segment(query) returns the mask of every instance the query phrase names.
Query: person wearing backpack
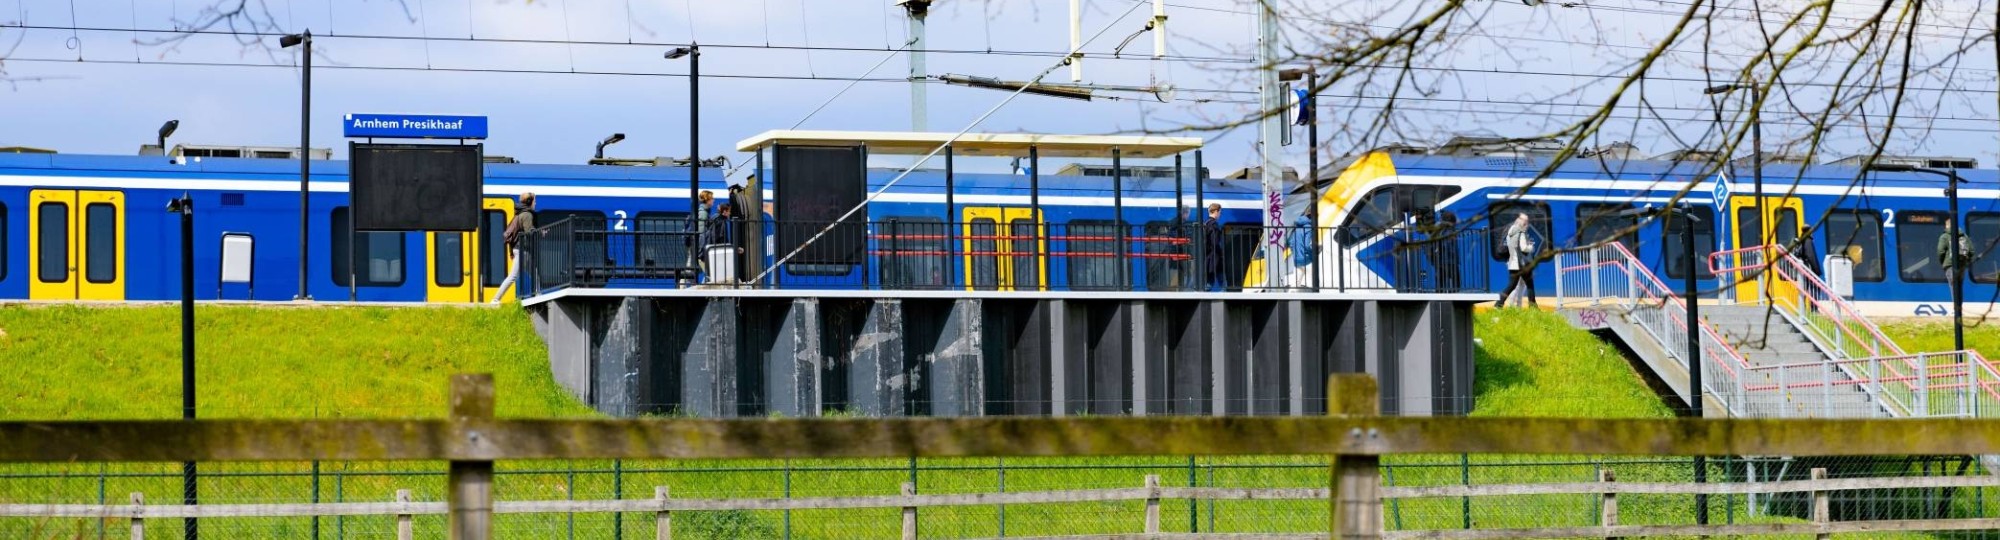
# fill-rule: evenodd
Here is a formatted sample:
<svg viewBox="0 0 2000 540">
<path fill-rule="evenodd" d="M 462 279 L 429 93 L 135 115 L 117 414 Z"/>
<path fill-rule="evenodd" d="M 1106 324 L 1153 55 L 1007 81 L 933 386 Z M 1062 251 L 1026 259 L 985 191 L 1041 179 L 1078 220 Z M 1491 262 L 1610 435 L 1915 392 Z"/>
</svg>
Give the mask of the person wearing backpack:
<svg viewBox="0 0 2000 540">
<path fill-rule="evenodd" d="M 507 294 L 517 283 L 520 269 L 525 265 L 524 260 L 528 254 L 523 245 L 526 235 L 536 228 L 535 204 L 535 194 L 531 193 L 522 193 L 516 206 L 514 215 L 507 225 L 503 234 L 504 243 L 512 256 L 510 260 L 508 274 L 491 301 L 492 304 L 500 304 Z"/>
</svg>

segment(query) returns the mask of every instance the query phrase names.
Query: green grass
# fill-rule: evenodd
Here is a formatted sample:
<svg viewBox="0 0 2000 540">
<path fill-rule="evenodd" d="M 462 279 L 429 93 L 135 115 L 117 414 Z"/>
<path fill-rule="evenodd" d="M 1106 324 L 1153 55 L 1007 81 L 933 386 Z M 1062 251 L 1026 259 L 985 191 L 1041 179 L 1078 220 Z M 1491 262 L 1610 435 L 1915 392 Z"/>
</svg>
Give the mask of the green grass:
<svg viewBox="0 0 2000 540">
<path fill-rule="evenodd" d="M 495 376 L 498 415 L 521 417 L 574 416 L 591 412 L 558 388 L 548 372 L 545 349 L 519 310 L 468 308 L 314 308 L 199 306 L 196 315 L 198 416 L 211 418 L 436 417 L 445 413 L 448 375 L 487 371 Z M 180 326 L 177 306 L 101 307 L 12 305 L 0 308 L 0 356 L 10 368 L 0 382 L 0 419 L 178 418 L 180 411 Z"/>
<path fill-rule="evenodd" d="M 446 375 L 464 372 L 494 372 L 499 415 L 518 417 L 591 415 L 550 380 L 542 346 L 519 310 L 398 308 L 262 308 L 203 306 L 199 312 L 202 416 L 259 418 L 439 416 L 444 408 Z M 0 419 L 170 418 L 178 415 L 178 312 L 172 308 L 0 307 L 0 355 L 13 369 L 0 382 Z M 1662 417 L 1671 415 L 1613 348 L 1543 312 L 1511 310 L 1477 314 L 1476 416 Z M 649 497 L 655 484 L 669 486 L 676 499 L 893 494 L 911 475 L 908 460 L 806 460 L 798 461 L 544 461 L 499 463 L 498 496 L 507 500 L 612 498 L 612 467 L 622 466 L 624 497 Z M 1320 487 L 1327 481 L 1323 457 L 1161 457 L 923 460 L 917 464 L 920 493 L 992 492 L 1005 482 L 1008 491 L 1138 487 L 1146 474 L 1160 475 L 1167 486 Z M 1602 458 L 1474 456 L 1461 465 L 1458 456 L 1396 456 L 1386 460 L 1385 480 L 1399 486 L 1457 484 L 1463 473 L 1477 483 L 1577 482 L 1594 480 L 1598 468 L 1612 469 L 1625 481 L 1685 481 L 1691 468 L 1681 459 L 1606 461 Z M 180 485 L 174 464 L 0 466 L 0 502 L 94 502 L 144 491 L 155 504 L 174 501 Z M 1166 531 L 1186 531 L 1191 519 L 1202 532 L 1299 532 L 1325 529 L 1327 505 L 1319 501 L 1168 502 L 1162 508 Z M 316 480 L 321 501 L 389 501 L 397 488 L 412 489 L 417 500 L 444 500 L 441 463 L 325 463 Z M 203 464 L 205 503 L 306 502 L 315 494 L 311 465 L 302 463 Z M 1137 533 L 1142 504 L 1133 502 L 1007 506 L 1007 535 Z M 1475 498 L 1472 518 L 1477 528 L 1594 524 L 1592 496 Z M 788 525 L 794 538 L 893 538 L 898 522 L 895 509 L 793 512 Z M 783 512 L 698 512 L 676 516 L 677 538 L 763 538 L 783 535 L 788 522 Z M 612 515 L 502 515 L 495 524 L 502 537 L 610 537 Z M 926 536 L 999 536 L 1001 507 L 929 509 L 919 514 Z M 1386 510 L 1391 525 L 1401 529 L 1458 528 L 1463 520 L 1459 499 L 1400 500 Z M 309 538 L 310 519 L 204 520 L 205 530 L 218 537 Z M 0 537 L 95 537 L 99 523 L 93 520 L 0 520 Z M 1627 523 L 1690 523 L 1691 500 L 1634 496 L 1623 502 Z M 394 528 L 387 517 L 321 519 L 322 538 L 380 537 Z M 651 537 L 651 515 L 627 515 L 622 524 L 627 538 Z M 1741 500 L 1718 500 L 1715 513 L 1745 521 Z M 420 537 L 439 538 L 442 518 L 417 519 Z M 148 537 L 178 538 L 177 523 L 156 523 Z M 106 531 L 121 538 L 117 522 Z"/>
</svg>

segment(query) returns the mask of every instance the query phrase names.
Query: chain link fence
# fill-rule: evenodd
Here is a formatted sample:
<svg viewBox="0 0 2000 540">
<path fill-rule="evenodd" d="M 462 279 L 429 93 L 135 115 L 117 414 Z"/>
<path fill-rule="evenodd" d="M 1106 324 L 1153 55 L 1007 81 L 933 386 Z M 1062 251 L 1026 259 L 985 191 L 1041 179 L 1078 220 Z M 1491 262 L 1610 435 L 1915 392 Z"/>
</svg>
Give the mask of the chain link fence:
<svg viewBox="0 0 2000 540">
<path fill-rule="evenodd" d="M 663 485 L 674 499 L 765 499 L 896 495 L 907 482 L 921 495 L 1138 488 L 1152 474 L 1166 487 L 1326 488 L 1328 464 L 1324 456 L 1180 457 L 737 461 L 516 461 L 496 465 L 495 494 L 500 501 L 648 499 Z M 403 489 L 417 502 L 445 501 L 443 462 L 201 463 L 199 483 L 202 504 L 270 504 L 327 502 L 392 502 Z M 1693 482 L 1694 459 L 1581 456 L 1403 455 L 1383 459 L 1382 484 L 1388 487 L 1596 482 L 1607 471 L 1619 482 Z M 932 507 L 918 510 L 922 538 L 982 538 L 1139 533 L 1146 513 L 1143 501 Z M 1603 498 L 1594 494 L 1393 498 L 1383 503 L 1383 524 L 1393 531 L 1580 526 L 1599 525 Z M 79 463 L 59 465 L 0 465 L 0 503 L 123 504 L 140 491 L 148 504 L 178 504 L 182 476 L 178 463 L 124 464 Z M 896 537 L 901 529 L 899 508 L 847 510 L 740 510 L 676 512 L 675 538 L 843 539 Z M 1813 468 L 1826 468 L 1829 478 L 1991 475 L 1976 459 L 1957 455 L 1860 458 L 1719 458 L 1704 460 L 1708 482 L 1800 480 Z M 1326 500 L 1179 500 L 1161 502 L 1161 531 L 1211 533 L 1316 533 L 1325 531 L 1329 518 Z M 1936 489 L 1838 491 L 1832 498 L 1832 518 L 1841 521 L 2000 517 L 2000 489 Z M 395 517 L 384 515 L 305 518 L 209 518 L 199 523 L 208 538 L 344 539 L 395 538 Z M 654 538 L 654 519 L 650 513 L 497 514 L 494 528 L 497 538 L 574 539 Z M 1722 495 L 1707 497 L 1708 524 L 1805 523 L 1811 510 L 1804 493 L 1770 495 Z M 128 538 L 124 520 L 0 518 L 2 538 Z M 1695 495 L 1620 495 L 1621 525 L 1680 525 L 1697 523 Z M 418 538 L 443 538 L 444 516 L 416 515 Z M 149 521 L 147 538 L 182 538 L 179 520 Z M 2000 531 L 1932 535 L 1942 538 L 2000 538 Z"/>
</svg>

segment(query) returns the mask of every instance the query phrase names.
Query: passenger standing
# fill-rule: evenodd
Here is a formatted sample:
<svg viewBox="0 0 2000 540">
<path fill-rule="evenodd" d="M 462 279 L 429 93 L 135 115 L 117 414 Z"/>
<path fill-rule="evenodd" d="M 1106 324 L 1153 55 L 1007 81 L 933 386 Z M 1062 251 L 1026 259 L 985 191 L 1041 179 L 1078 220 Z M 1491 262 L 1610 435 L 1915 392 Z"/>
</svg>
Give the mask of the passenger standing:
<svg viewBox="0 0 2000 540">
<path fill-rule="evenodd" d="M 1452 211 L 1442 211 L 1439 215 L 1436 234 L 1432 234 L 1432 240 L 1437 243 L 1437 258 L 1433 261 L 1438 267 L 1440 292 L 1457 292 L 1461 285 L 1461 265 L 1465 263 L 1460 260 L 1458 220 Z"/>
<path fill-rule="evenodd" d="M 691 272 L 697 272 L 706 268 L 706 260 L 702 252 L 707 238 L 707 229 L 713 207 L 713 195 L 711 191 L 701 190 L 697 197 L 696 213 L 687 217 L 688 224 L 684 229 L 687 234 L 684 242 L 686 250 L 686 269 Z"/>
<path fill-rule="evenodd" d="M 1526 213 L 1517 214 L 1514 222 L 1507 230 L 1504 237 L 1505 246 L 1508 251 L 1508 268 L 1510 276 L 1508 284 L 1500 294 L 1502 307 L 1525 306 L 1527 299 L 1533 296 L 1533 276 L 1532 263 L 1535 252 L 1534 240 L 1530 236 L 1530 219 Z M 1525 293 L 1527 297 L 1522 297 L 1519 293 Z"/>
<path fill-rule="evenodd" d="M 1204 252 L 1204 270 L 1210 292 L 1223 290 L 1225 277 L 1221 260 L 1223 253 L 1223 229 L 1220 222 L 1221 208 L 1220 203 L 1211 203 L 1207 209 L 1207 217 L 1201 225 L 1202 245 Z"/>
<path fill-rule="evenodd" d="M 1968 239 L 1958 228 L 1954 222 L 1947 222 L 1945 232 L 1940 235 L 1937 241 L 1937 255 L 1940 266 L 1946 271 L 1946 279 L 1954 281 L 1958 279 L 1954 272 L 1962 272 L 1964 268 L 1971 260 L 1972 252 Z M 1950 248 L 1953 242 L 1952 237 L 1956 237 L 1956 250 Z"/>
<path fill-rule="evenodd" d="M 521 268 L 528 265 L 525 261 L 530 251 L 523 248 L 526 236 L 536 228 L 535 211 L 535 195 L 531 193 L 522 193 L 517 203 L 514 215 L 505 228 L 503 235 L 504 242 L 512 255 L 507 276 L 501 284 L 491 303 L 500 304 L 510 290 L 516 286 Z"/>
<path fill-rule="evenodd" d="M 1312 286 L 1311 274 L 1314 270 L 1315 251 L 1313 237 L 1315 233 L 1310 216 L 1301 213 L 1295 220 L 1289 239 L 1289 246 L 1293 270 L 1290 274 L 1292 288 L 1303 288 Z"/>
</svg>

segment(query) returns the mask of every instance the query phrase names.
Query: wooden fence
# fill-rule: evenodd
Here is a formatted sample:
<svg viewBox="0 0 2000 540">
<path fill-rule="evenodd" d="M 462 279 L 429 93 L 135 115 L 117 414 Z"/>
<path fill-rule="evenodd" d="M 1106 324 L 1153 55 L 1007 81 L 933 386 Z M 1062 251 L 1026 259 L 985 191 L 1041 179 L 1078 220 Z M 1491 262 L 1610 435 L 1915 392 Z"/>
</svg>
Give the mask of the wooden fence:
<svg viewBox="0 0 2000 540">
<path fill-rule="evenodd" d="M 1375 382 L 1364 376 L 1335 376 L 1329 384 L 1328 418 L 1164 417 L 886 419 L 606 420 L 494 419 L 491 378 L 483 375 L 453 377 L 449 417 L 437 420 L 263 421 L 249 420 L 41 422 L 0 422 L 0 462 L 156 461 L 448 460 L 446 501 L 277 505 L 152 506 L 142 505 L 0 506 L 0 515 L 36 513 L 57 516 L 126 518 L 142 528 L 145 519 L 266 515 L 400 515 L 445 514 L 451 538 L 489 539 L 494 512 L 648 512 L 669 520 L 672 511 L 733 509 L 904 508 L 905 535 L 914 533 L 916 507 L 1111 500 L 1183 499 L 1326 498 L 1330 505 L 1328 529 L 1335 538 L 1518 538 L 1564 536 L 1811 534 L 1897 530 L 2000 529 L 2000 519 L 1829 522 L 1818 507 L 1812 523 L 1698 526 L 1616 526 L 1616 495 L 1636 493 L 1762 493 L 1929 487 L 1983 487 L 1996 485 L 1990 478 L 1855 479 L 1737 484 L 1596 483 L 1494 486 L 1382 487 L 1377 458 L 1384 454 L 1791 455 L 2000 455 L 2000 420 L 1781 420 L 1468 418 L 1406 418 L 1377 416 Z M 1274 490 L 1146 487 L 1111 490 L 797 499 L 714 500 L 654 498 L 640 500 L 493 502 L 493 461 L 523 459 L 867 458 L 1161 455 L 1209 455 L 1329 455 L 1332 481 L 1327 489 Z M 1590 493 L 1607 498 L 1608 518 L 1600 526 L 1539 529 L 1383 531 L 1383 498 L 1523 495 Z M 1157 510 L 1147 512 L 1148 530 L 1157 530 Z"/>
</svg>

